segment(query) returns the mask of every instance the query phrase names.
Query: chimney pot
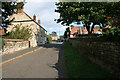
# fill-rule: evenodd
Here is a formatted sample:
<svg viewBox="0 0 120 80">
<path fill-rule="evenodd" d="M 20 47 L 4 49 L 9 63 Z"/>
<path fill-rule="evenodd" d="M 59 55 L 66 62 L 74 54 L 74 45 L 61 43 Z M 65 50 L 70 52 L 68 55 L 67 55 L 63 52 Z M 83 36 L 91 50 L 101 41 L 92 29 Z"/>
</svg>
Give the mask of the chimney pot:
<svg viewBox="0 0 120 80">
<path fill-rule="evenodd" d="M 40 24 L 40 20 L 38 20 L 38 24 Z"/>
<path fill-rule="evenodd" d="M 34 14 L 33 19 L 35 22 L 36 20 L 36 16 Z"/>
</svg>

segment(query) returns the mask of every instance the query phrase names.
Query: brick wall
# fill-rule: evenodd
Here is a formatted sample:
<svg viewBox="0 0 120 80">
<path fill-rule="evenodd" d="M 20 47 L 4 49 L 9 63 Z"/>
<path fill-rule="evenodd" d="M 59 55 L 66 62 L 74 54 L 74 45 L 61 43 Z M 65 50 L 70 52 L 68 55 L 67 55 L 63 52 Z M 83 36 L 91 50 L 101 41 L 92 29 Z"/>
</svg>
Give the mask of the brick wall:
<svg viewBox="0 0 120 80">
<path fill-rule="evenodd" d="M 120 44 L 115 42 L 111 42 L 101 41 L 92 39 L 88 39 L 83 38 L 79 39 L 69 39 L 70 43 L 72 43 L 72 46 L 76 47 L 79 51 L 83 53 L 88 57 L 89 57 L 89 59 L 102 66 L 106 68 L 112 72 L 119 73 L 120 75 Z"/>
<path fill-rule="evenodd" d="M 22 50 L 28 48 L 29 48 L 29 42 L 27 41 L 22 40 L 18 39 L 5 39 L 5 43 L 2 53 L 0 53 L 0 55 L 8 54 L 12 53 L 16 51 Z"/>
</svg>

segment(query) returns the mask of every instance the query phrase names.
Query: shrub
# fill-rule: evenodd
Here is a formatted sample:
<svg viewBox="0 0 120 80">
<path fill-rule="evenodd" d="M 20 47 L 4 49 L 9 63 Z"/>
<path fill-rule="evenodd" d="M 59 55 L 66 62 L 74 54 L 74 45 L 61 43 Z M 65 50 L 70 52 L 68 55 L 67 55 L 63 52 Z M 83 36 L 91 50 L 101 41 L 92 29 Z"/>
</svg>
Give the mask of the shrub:
<svg viewBox="0 0 120 80">
<path fill-rule="evenodd" d="M 47 39 L 47 43 L 51 43 L 52 41 L 51 35 L 50 37 L 48 34 Z"/>
<path fill-rule="evenodd" d="M 57 40 L 51 40 L 54 41 L 59 41 Z"/>
<path fill-rule="evenodd" d="M 120 41 L 120 28 L 118 27 L 112 27 L 114 28 L 109 28 L 103 29 L 102 34 L 102 38 L 109 40 L 112 40 L 119 41 L 120 43 L 119 39 Z"/>
<path fill-rule="evenodd" d="M 28 40 L 32 35 L 31 30 L 28 25 L 26 26 L 22 26 L 22 24 L 18 25 L 20 24 L 16 25 L 15 26 L 11 32 L 9 32 L 9 36 L 13 39 L 21 39 Z"/>
<path fill-rule="evenodd" d="M 4 39 L 0 38 L 0 50 L 4 47 L 5 43 Z"/>
</svg>

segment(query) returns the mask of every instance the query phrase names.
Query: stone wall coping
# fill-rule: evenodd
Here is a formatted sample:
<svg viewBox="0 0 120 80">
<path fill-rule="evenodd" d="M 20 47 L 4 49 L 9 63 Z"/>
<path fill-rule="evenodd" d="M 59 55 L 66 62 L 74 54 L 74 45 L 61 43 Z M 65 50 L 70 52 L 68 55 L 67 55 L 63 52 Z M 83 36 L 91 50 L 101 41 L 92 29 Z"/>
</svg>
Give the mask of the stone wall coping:
<svg viewBox="0 0 120 80">
<path fill-rule="evenodd" d="M 92 41 L 97 42 L 95 41 L 100 42 L 114 42 L 115 43 L 117 41 L 108 40 L 101 39 L 97 38 L 68 38 L 72 40 L 73 40 L 86 41 Z M 119 42 L 117 42 L 117 43 L 118 43 Z"/>
<path fill-rule="evenodd" d="M 21 42 L 26 41 L 28 40 L 18 39 L 4 39 L 5 42 Z"/>
</svg>

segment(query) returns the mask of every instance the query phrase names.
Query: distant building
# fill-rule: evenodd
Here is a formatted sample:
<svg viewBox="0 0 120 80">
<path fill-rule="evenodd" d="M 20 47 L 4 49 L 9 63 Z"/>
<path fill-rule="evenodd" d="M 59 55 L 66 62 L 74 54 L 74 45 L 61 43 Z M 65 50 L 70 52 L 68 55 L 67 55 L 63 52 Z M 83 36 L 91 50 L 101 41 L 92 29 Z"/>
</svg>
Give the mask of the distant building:
<svg viewBox="0 0 120 80">
<path fill-rule="evenodd" d="M 99 26 L 95 26 L 93 32 L 92 33 L 97 34 L 101 34 L 103 33 L 99 31 L 100 29 L 100 27 Z"/>
<path fill-rule="evenodd" d="M 75 38 L 77 36 L 75 35 L 82 34 L 88 34 L 88 32 L 86 28 L 86 27 L 81 26 L 79 27 L 73 26 L 68 27 L 70 28 L 70 38 Z M 100 27 L 99 26 L 95 26 L 93 32 L 91 33 L 97 34 L 101 34 L 100 30 L 99 32 Z"/>
<path fill-rule="evenodd" d="M 76 34 L 80 34 L 80 31 L 78 27 L 73 27 L 73 28 L 69 30 L 71 30 L 70 34 L 70 38 L 74 38 Z"/>
<path fill-rule="evenodd" d="M 53 34 L 48 34 L 51 36 L 52 40 L 58 40 L 58 36 L 59 35 L 55 34 L 51 33 Z"/>
</svg>

